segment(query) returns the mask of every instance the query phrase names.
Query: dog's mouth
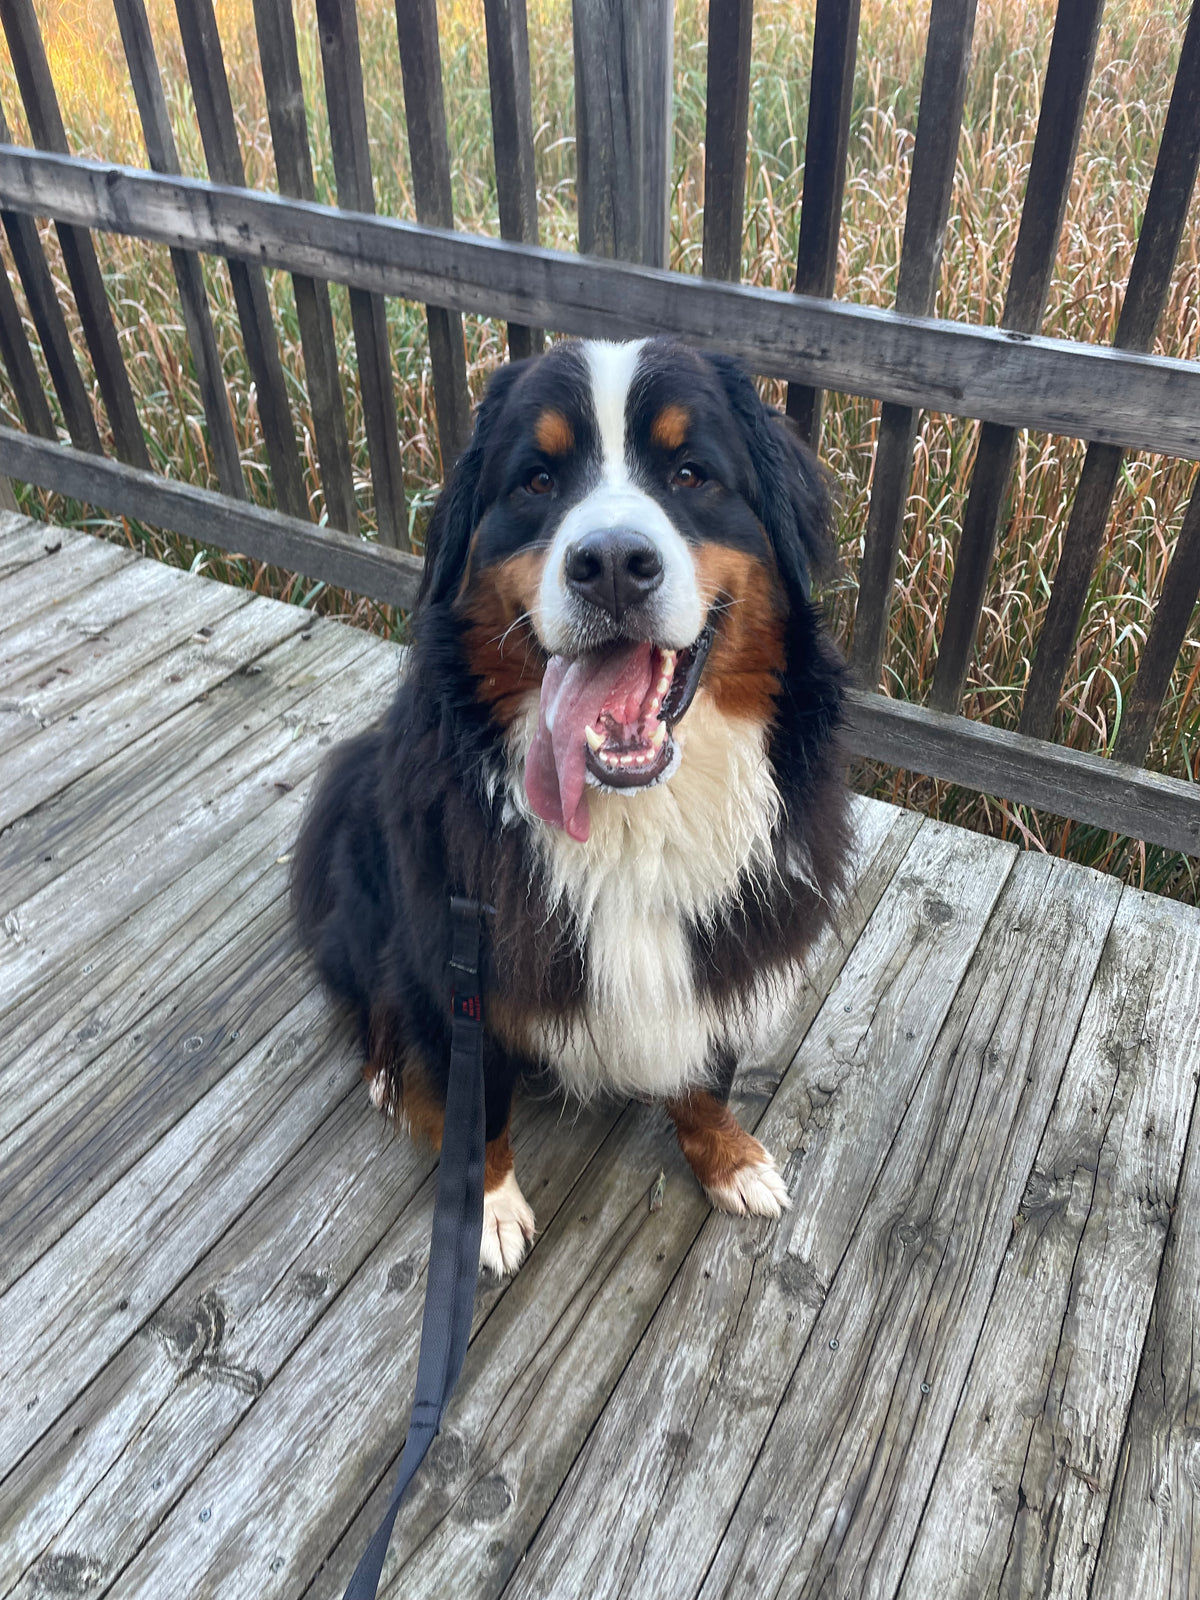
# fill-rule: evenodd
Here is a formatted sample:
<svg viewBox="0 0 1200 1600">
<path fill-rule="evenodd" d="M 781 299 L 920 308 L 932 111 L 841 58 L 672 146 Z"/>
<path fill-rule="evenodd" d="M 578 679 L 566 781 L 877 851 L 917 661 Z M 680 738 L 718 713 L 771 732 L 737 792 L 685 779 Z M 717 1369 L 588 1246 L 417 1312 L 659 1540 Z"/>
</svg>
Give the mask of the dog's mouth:
<svg viewBox="0 0 1200 1600">
<path fill-rule="evenodd" d="M 645 641 L 621 641 L 577 658 L 552 657 L 543 676 L 538 730 L 526 759 L 526 792 L 536 814 L 581 841 L 587 838 L 590 825 L 585 787 L 622 790 L 649 787 L 670 777 L 678 763 L 678 749 L 672 734 L 691 704 L 700 682 L 714 634 L 710 623 L 690 646 L 676 651 Z"/>
</svg>

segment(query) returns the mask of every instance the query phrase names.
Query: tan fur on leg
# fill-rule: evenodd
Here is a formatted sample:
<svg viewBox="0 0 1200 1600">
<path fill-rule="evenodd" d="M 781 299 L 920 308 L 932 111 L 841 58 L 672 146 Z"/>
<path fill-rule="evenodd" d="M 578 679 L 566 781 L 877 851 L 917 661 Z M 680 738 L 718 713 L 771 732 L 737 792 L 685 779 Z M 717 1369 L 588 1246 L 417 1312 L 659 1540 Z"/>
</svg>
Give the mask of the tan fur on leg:
<svg viewBox="0 0 1200 1600">
<path fill-rule="evenodd" d="M 705 1091 L 694 1091 L 688 1096 L 666 1102 L 666 1109 L 673 1122 L 682 1151 L 697 1178 L 716 1207 L 735 1214 L 777 1217 L 791 1204 L 787 1190 L 773 1160 L 763 1146 L 740 1126 L 729 1107 Z"/>
</svg>

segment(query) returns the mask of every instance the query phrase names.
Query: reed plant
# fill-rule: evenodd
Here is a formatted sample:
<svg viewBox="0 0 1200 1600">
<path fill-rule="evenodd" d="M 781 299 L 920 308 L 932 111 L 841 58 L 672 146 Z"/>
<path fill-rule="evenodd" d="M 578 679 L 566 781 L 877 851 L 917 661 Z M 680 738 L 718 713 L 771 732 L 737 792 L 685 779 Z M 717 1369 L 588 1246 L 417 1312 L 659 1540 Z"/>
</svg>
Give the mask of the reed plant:
<svg viewBox="0 0 1200 1600">
<path fill-rule="evenodd" d="M 1113 337 L 1157 150 L 1190 0 L 1109 0 L 1043 331 L 1102 344 Z M 936 314 L 977 325 L 998 323 L 1019 223 L 1055 9 L 1050 0 L 981 0 Z M 1137 451 L 1127 456 L 1061 703 L 1057 738 L 1101 754 L 1112 745 L 1197 469 Z M 840 298 L 885 307 L 894 301 L 929 6 L 910 0 L 864 0 L 836 293 Z M 1077 440 L 1023 434 L 964 707 L 970 716 L 1014 727 L 1084 452 Z M 742 275 L 747 283 L 791 287 L 802 193 L 813 5 L 795 0 L 757 0 L 755 19 Z M 154 465 L 168 475 L 216 488 L 202 411 L 166 248 L 104 235 L 96 241 Z M 926 412 L 917 438 L 883 685 L 888 693 L 920 701 L 929 690 L 975 454 L 978 423 Z M 110 0 L 41 0 L 37 6 L 73 152 L 143 166 L 145 151 Z M 911 774 L 864 772 L 873 793 L 1119 874 L 1130 883 L 1200 901 L 1196 862 Z M 439 11 L 457 226 L 499 235 L 481 0 L 441 0 Z M 568 251 L 577 247 L 570 0 L 528 0 L 541 243 Z M 405 621 L 387 608 L 28 489 L 20 492 L 31 511 L 143 545 L 159 557 L 398 636 Z M 698 274 L 702 239 L 707 6 L 700 0 L 676 0 L 671 266 Z M 393 9 L 384 0 L 359 0 L 359 16 L 376 200 L 380 212 L 415 217 Z M 387 308 L 411 532 L 416 546 L 441 477 L 423 308 L 393 299 Z M 879 405 L 831 395 L 820 445 L 838 485 L 843 574 L 825 597 L 835 629 L 848 634 L 869 494 Z M 250 0 L 215 0 L 248 184 L 273 190 L 276 179 Z M 254 395 L 224 263 L 207 260 L 205 273 L 249 494 L 272 502 Z M 1200 630 L 1191 630 L 1158 724 L 1149 764 L 1181 778 L 1200 779 Z M 325 514 L 291 280 L 272 272 L 269 283 L 314 517 Z M 172 0 L 149 0 L 150 17 L 183 169 L 206 176 Z M 1192 214 L 1156 347 L 1174 357 L 1200 358 L 1200 218 Z M 334 200 L 333 167 L 313 7 L 296 7 L 317 198 Z M 371 486 L 347 295 L 331 288 L 363 530 L 373 528 Z M 502 323 L 464 318 L 468 371 L 476 395 L 506 353 Z M 107 426 L 51 227 L 42 232 L 103 435 Z M 17 140 L 27 138 L 11 64 L 0 50 L 0 95 Z M 14 398 L 0 374 L 0 417 L 20 426 Z"/>
</svg>

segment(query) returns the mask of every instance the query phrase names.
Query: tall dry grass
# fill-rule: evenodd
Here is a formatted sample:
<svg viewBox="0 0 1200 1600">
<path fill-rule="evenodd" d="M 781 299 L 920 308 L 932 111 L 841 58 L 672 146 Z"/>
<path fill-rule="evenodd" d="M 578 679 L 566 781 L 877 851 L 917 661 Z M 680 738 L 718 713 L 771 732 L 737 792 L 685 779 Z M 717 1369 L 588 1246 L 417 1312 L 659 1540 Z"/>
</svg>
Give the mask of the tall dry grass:
<svg viewBox="0 0 1200 1600">
<path fill-rule="evenodd" d="M 1114 0 L 1107 9 L 1044 330 L 1058 336 L 1105 342 L 1115 329 L 1186 20 L 1189 0 Z M 998 322 L 1018 227 L 1055 7 L 1046 0 L 981 0 L 936 313 L 976 324 Z M 1196 469 L 1138 452 L 1128 457 L 1064 692 L 1058 737 L 1083 750 L 1111 749 Z M 837 287 L 839 297 L 885 307 L 894 299 L 929 6 L 910 0 L 864 0 Z M 1024 435 L 966 700 L 968 714 L 1014 727 L 1084 450 L 1071 439 Z M 756 8 L 743 268 L 747 282 L 790 287 L 801 198 L 813 7 L 790 0 L 760 0 Z M 166 249 L 103 237 L 97 242 L 154 463 L 164 472 L 214 487 L 216 482 Z M 929 688 L 975 452 L 978 425 L 931 413 L 923 417 L 907 508 L 886 670 L 889 692 L 920 700 Z M 73 150 L 140 166 L 146 157 L 109 0 L 41 0 L 38 8 Z M 876 792 L 1118 872 L 1131 882 L 1198 899 L 1197 875 L 1183 858 L 905 775 L 876 774 Z M 441 32 L 457 223 L 468 230 L 499 234 L 481 0 L 441 0 Z M 571 250 L 576 243 L 571 32 L 569 0 L 528 0 L 542 243 Z M 677 0 L 671 255 L 678 271 L 699 272 L 702 230 L 706 4 Z M 360 22 L 377 207 L 396 216 L 414 216 L 392 6 L 360 0 Z M 417 539 L 440 477 L 423 309 L 393 300 L 388 313 L 412 531 Z M 832 400 L 821 446 L 841 488 L 840 527 L 847 575 L 854 573 L 867 513 L 878 406 L 856 398 Z M 250 0 L 216 0 L 249 184 L 273 189 L 275 176 Z M 398 624 L 388 611 L 170 537 L 119 524 L 116 535 L 145 541 L 160 555 L 387 630 Z M 270 502 L 260 430 L 225 266 L 207 261 L 206 275 L 250 493 Z M 1191 631 L 1157 729 L 1151 765 L 1200 779 L 1200 633 Z M 205 174 L 172 0 L 150 0 L 151 19 L 184 171 Z M 290 279 L 273 273 L 270 282 L 314 515 L 324 511 Z M 1192 212 L 1157 348 L 1189 360 L 1200 356 L 1200 229 Z M 296 7 L 318 197 L 333 200 L 332 162 L 315 27 L 308 6 Z M 332 292 L 363 526 L 374 518 L 346 295 Z M 476 393 L 505 352 L 502 326 L 466 318 L 468 366 Z M 0 94 L 18 138 L 26 137 L 8 56 L 0 52 Z M 853 613 L 854 581 L 846 575 L 827 598 L 835 627 L 846 631 Z M 29 491 L 29 503 L 44 514 L 100 525 L 89 510 Z M 19 424 L 11 391 L 0 381 L 0 415 Z M 60 284 L 66 282 L 51 229 L 46 247 Z M 75 341 L 88 384 L 97 392 L 81 336 Z"/>
</svg>

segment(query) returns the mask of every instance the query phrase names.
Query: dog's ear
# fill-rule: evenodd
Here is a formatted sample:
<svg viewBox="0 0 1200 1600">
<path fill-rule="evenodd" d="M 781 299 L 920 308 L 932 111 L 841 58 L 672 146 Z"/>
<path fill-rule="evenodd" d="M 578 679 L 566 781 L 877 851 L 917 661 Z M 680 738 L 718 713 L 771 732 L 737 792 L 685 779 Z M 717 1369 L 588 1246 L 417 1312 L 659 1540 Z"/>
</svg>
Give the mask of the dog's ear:
<svg viewBox="0 0 1200 1600">
<path fill-rule="evenodd" d="M 475 414 L 472 436 L 436 502 L 425 535 L 425 563 L 417 605 L 442 602 L 455 594 L 467 561 L 471 538 L 483 512 L 479 500 L 480 476 L 488 439 L 511 388 L 527 362 L 504 364 L 492 377 Z"/>
<path fill-rule="evenodd" d="M 786 417 L 762 402 L 754 385 L 733 359 L 711 354 L 706 358 L 716 371 L 748 449 L 754 473 L 751 504 L 771 541 L 782 576 L 790 592 L 810 600 L 813 581 L 831 573 L 835 565 L 835 547 L 832 534 L 832 501 L 827 474 Z"/>
</svg>

